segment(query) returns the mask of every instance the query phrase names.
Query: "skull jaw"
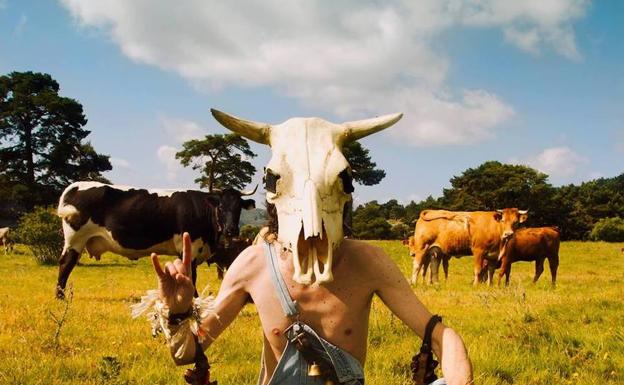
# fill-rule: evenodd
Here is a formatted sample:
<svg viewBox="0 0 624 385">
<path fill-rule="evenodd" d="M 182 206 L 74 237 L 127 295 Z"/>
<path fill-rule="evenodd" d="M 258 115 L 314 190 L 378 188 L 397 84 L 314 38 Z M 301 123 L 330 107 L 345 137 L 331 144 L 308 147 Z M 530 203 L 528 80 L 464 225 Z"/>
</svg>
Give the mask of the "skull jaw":
<svg viewBox="0 0 624 385">
<path fill-rule="evenodd" d="M 314 236 L 305 238 L 302 226 L 296 243 L 296 247 L 292 247 L 293 261 L 294 267 L 293 280 L 301 284 L 306 285 L 312 284 L 313 281 L 320 284 L 333 281 L 333 276 L 332 269 L 334 248 L 338 245 L 338 240 L 331 240 L 328 236 L 324 226 L 321 236 Z"/>
</svg>

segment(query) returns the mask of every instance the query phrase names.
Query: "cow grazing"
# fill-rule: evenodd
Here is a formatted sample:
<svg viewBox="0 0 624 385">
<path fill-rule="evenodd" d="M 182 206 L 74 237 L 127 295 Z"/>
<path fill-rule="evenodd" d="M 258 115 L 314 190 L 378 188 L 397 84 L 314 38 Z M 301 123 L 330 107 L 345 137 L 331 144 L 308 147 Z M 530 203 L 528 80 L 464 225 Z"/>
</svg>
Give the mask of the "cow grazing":
<svg viewBox="0 0 624 385">
<path fill-rule="evenodd" d="M 150 190 L 126 186 L 110 185 L 94 182 L 76 182 L 65 189 L 59 201 L 58 214 L 61 218 L 65 241 L 60 263 L 56 292 L 57 297 L 63 298 L 67 280 L 85 247 L 91 257 L 98 259 L 107 250 L 136 260 L 153 252 L 168 255 L 182 255 L 182 232 L 189 232 L 192 240 L 193 276 L 195 280 L 197 265 L 209 259 L 218 247 L 219 239 L 223 234 L 226 238 L 237 236 L 241 209 L 255 208 L 255 201 L 241 198 L 256 192 L 242 192 L 230 188 L 210 193 L 192 190 Z"/>
<path fill-rule="evenodd" d="M 13 250 L 13 244 L 11 240 L 10 228 L 8 227 L 2 227 L 4 228 L 0 228 L 0 241 L 2 244 L 4 250 L 4 254 L 6 255 Z"/>
<path fill-rule="evenodd" d="M 243 250 L 252 245 L 252 240 L 248 238 L 236 238 L 229 241 L 227 245 L 223 244 L 219 244 L 212 258 L 207 261 L 209 265 L 213 263 L 216 263 L 218 277 L 221 281 L 223 279 L 224 273 Z"/>
<path fill-rule="evenodd" d="M 440 264 L 442 263 L 445 275 L 445 279 L 448 279 L 448 271 L 450 256 L 443 251 L 439 246 L 433 245 L 428 248 L 423 256 L 423 259 L 421 263 L 420 270 L 422 273 L 423 280 L 427 280 L 427 272 L 430 266 L 431 268 L 428 283 L 431 284 L 439 281 L 438 274 Z M 414 236 L 409 236 L 408 239 L 403 241 L 403 244 L 407 245 L 409 250 L 409 255 L 413 258 L 416 254 L 417 250 Z"/>
<path fill-rule="evenodd" d="M 539 228 L 525 228 L 516 230 L 513 236 L 506 241 L 502 247 L 499 259 L 501 263 L 498 282 L 499 286 L 503 275 L 507 276 L 504 284 L 508 285 L 511 269 L 511 264 L 518 261 L 535 261 L 535 273 L 533 281 L 535 284 L 544 270 L 544 260 L 548 258 L 553 287 L 556 283 L 556 279 L 559 262 L 560 233 L 558 227 L 541 227 Z"/>
<path fill-rule="evenodd" d="M 416 225 L 413 242 L 413 268 L 411 282 L 415 284 L 429 248 L 436 246 L 442 255 L 451 256 L 473 255 L 474 261 L 474 285 L 479 282 L 485 258 L 496 261 L 500 252 L 501 242 L 511 236 L 518 224 L 525 221 L 528 215 L 527 211 L 514 208 L 507 208 L 502 210 L 492 211 L 458 212 L 443 210 L 425 210 L 421 213 Z M 493 270 L 491 270 L 488 282 L 492 283 Z"/>
</svg>

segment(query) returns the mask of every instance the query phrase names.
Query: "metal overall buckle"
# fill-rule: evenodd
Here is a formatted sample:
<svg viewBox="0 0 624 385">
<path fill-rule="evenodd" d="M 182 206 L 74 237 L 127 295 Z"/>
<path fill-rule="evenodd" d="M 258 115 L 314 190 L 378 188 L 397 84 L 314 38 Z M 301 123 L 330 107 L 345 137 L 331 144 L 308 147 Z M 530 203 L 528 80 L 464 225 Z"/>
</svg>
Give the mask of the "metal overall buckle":
<svg viewBox="0 0 624 385">
<path fill-rule="evenodd" d="M 285 334 L 289 342 L 294 344 L 297 349 L 308 363 L 308 370 L 307 375 L 311 377 L 321 377 L 324 381 L 325 385 L 333 385 L 338 383 L 333 365 L 316 354 L 312 345 L 310 333 L 306 331 L 302 323 L 296 320 L 285 330 Z"/>
</svg>

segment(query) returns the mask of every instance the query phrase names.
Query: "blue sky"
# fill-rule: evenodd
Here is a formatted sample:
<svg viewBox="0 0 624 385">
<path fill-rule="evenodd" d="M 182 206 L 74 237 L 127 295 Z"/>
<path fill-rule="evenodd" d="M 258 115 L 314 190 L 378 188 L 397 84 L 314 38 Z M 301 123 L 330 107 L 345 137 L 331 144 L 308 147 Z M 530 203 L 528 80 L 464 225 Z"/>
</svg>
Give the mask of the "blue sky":
<svg viewBox="0 0 624 385">
<path fill-rule="evenodd" d="M 191 0 L 185 2 L 64 0 L 59 2 L 0 0 L 0 73 L 31 70 L 50 73 L 61 84 L 61 94 L 78 99 L 86 109 L 90 139 L 99 152 L 111 155 L 115 169 L 106 175 L 116 183 L 153 187 L 193 187 L 194 172 L 180 167 L 172 157 L 184 140 L 224 131 L 209 114 L 209 108 L 217 108 L 251 120 L 279 123 L 292 116 L 318 116 L 338 122 L 402 111 L 406 117 L 394 127 L 363 140 L 377 163 L 388 175 L 377 187 L 356 186 L 356 201 L 397 199 L 404 201 L 439 195 L 452 176 L 488 160 L 526 164 L 548 173 L 553 184 L 577 183 L 600 176 L 614 176 L 624 172 L 624 3 L 619 1 L 548 0 L 534 1 L 376 1 L 315 2 L 245 1 L 218 2 Z M 254 162 L 260 171 L 268 159 L 269 148 L 252 144 L 259 156 Z"/>
</svg>

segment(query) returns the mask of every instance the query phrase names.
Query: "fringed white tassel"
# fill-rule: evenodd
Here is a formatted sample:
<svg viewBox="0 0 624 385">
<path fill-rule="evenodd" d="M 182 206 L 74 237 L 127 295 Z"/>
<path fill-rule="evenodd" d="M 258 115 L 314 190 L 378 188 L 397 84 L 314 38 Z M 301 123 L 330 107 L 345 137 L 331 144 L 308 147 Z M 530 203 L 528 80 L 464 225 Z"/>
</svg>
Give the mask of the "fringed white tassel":
<svg viewBox="0 0 624 385">
<path fill-rule="evenodd" d="M 206 338 L 214 340 L 202 323 L 210 314 L 220 320 L 214 309 L 215 305 L 215 301 L 214 296 L 210 295 L 203 298 L 203 293 L 198 297 L 193 299 L 192 304 L 193 309 L 190 317 L 185 320 L 181 321 L 179 325 L 173 327 L 169 325 L 169 307 L 161 301 L 158 290 L 148 290 L 145 296 L 142 296 L 140 302 L 131 306 L 131 310 L 132 318 L 136 319 L 144 314 L 152 326 L 152 334 L 155 338 L 161 332 L 169 344 L 173 346 L 183 341 L 193 340 L 186 337 L 189 332 L 197 336 L 200 343 L 204 342 Z M 187 346 L 181 346 L 178 348 L 184 350 Z"/>
</svg>

